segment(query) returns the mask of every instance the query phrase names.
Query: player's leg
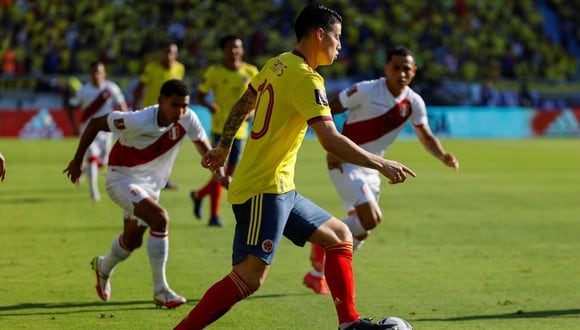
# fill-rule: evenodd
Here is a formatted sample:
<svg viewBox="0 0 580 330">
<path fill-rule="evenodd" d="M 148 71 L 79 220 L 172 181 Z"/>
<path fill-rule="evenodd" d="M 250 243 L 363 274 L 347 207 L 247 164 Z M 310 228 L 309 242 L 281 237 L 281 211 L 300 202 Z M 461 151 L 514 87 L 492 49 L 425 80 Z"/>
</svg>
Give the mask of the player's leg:
<svg viewBox="0 0 580 330">
<path fill-rule="evenodd" d="M 284 235 L 297 245 L 303 247 L 308 240 L 325 248 L 326 254 L 325 272 L 337 313 L 339 324 L 349 324 L 358 320 L 359 316 L 354 303 L 354 277 L 352 267 L 352 235 L 344 223 L 331 215 L 309 200 L 297 194 L 294 206 L 284 230 Z"/>
<path fill-rule="evenodd" d="M 303 277 L 303 284 L 307 287 L 313 290 L 316 294 L 329 295 L 330 293 L 324 274 L 325 255 L 325 251 L 323 247 L 317 244 L 311 243 L 311 249 L 310 260 L 313 268 Z"/>
<path fill-rule="evenodd" d="M 354 212 L 354 205 L 359 200 L 362 193 L 360 187 L 356 185 L 353 179 L 353 173 L 354 167 L 344 164 L 342 170 L 336 169 L 332 169 L 329 171 L 329 175 L 341 199 L 343 206 L 347 212 L 351 211 Z M 312 246 L 310 257 L 313 268 L 304 276 L 303 281 L 304 284 L 318 294 L 328 294 L 327 285 L 324 273 L 325 254 L 324 249 L 314 244 Z"/>
<path fill-rule="evenodd" d="M 259 289 L 268 274 L 271 263 L 282 235 L 291 205 L 292 199 L 288 198 L 289 194 L 278 195 L 272 194 L 255 195 L 243 204 L 233 205 L 236 222 L 233 247 L 232 262 L 232 271 L 208 289 L 202 298 L 191 311 L 174 329 L 183 330 L 202 329 L 215 321 L 230 310 L 235 304 Z"/>
<path fill-rule="evenodd" d="M 154 300 L 157 305 L 172 308 L 186 303 L 186 299 L 172 291 L 167 283 L 166 274 L 166 267 L 169 251 L 169 239 L 168 234 L 169 220 L 169 216 L 166 210 L 157 202 L 156 198 L 148 197 L 143 199 L 134 205 L 134 214 L 140 219 L 146 223 L 150 228 L 146 246 L 151 268 L 152 278 L 153 284 Z"/>
<path fill-rule="evenodd" d="M 90 198 L 94 201 L 100 201 L 101 198 L 98 186 L 98 174 L 100 158 L 100 144 L 99 140 L 103 138 L 98 135 L 93 142 L 92 142 L 87 151 L 86 156 L 85 175 L 86 175 L 89 188 L 89 192 Z"/>
<path fill-rule="evenodd" d="M 138 248 L 141 245 L 140 240 L 135 240 L 134 237 L 142 237 L 146 227 L 139 225 L 136 219 L 126 218 L 124 220 L 124 229 L 122 234 L 113 240 L 108 254 L 104 257 L 100 256 L 93 258 L 91 264 L 94 271 L 95 271 L 97 284 L 96 285 L 97 294 L 101 299 L 106 301 L 110 299 L 111 293 L 110 279 L 117 265 L 129 257 L 134 249 Z"/>
</svg>

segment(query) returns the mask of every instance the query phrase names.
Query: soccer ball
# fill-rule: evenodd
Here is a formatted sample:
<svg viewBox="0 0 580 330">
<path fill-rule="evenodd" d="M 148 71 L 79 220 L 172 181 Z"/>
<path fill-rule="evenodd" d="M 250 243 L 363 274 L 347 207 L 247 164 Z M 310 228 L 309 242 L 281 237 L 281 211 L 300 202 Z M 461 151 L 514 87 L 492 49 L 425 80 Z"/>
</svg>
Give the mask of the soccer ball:
<svg viewBox="0 0 580 330">
<path fill-rule="evenodd" d="M 382 319 L 377 322 L 378 325 L 386 325 L 390 326 L 386 329 L 395 330 L 411 330 L 413 329 L 411 325 L 405 320 L 401 318 L 395 317 L 387 317 Z"/>
</svg>

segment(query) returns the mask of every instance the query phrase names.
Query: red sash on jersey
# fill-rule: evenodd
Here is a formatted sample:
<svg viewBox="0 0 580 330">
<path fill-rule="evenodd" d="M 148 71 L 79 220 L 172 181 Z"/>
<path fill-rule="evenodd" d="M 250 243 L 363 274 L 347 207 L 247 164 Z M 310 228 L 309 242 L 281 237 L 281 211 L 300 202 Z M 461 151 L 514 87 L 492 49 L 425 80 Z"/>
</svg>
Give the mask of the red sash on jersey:
<svg viewBox="0 0 580 330">
<path fill-rule="evenodd" d="M 354 142 L 359 145 L 367 143 L 376 140 L 381 137 L 396 129 L 400 126 L 405 123 L 412 113 L 412 109 L 410 103 L 406 98 L 382 115 L 372 118 L 352 123 L 345 123 L 342 133 Z"/>
<path fill-rule="evenodd" d="M 143 149 L 139 149 L 132 147 L 122 145 L 117 141 L 110 152 L 108 164 L 111 166 L 133 167 L 139 165 L 145 164 L 155 159 L 171 149 L 185 136 L 186 132 L 185 128 L 177 122 L 172 128 L 160 136 L 158 140 Z"/>
<path fill-rule="evenodd" d="M 112 94 L 109 90 L 110 89 L 105 88 L 104 90 L 100 92 L 97 96 L 83 111 L 81 115 L 81 122 L 85 122 L 86 120 L 90 118 L 111 98 Z"/>
</svg>

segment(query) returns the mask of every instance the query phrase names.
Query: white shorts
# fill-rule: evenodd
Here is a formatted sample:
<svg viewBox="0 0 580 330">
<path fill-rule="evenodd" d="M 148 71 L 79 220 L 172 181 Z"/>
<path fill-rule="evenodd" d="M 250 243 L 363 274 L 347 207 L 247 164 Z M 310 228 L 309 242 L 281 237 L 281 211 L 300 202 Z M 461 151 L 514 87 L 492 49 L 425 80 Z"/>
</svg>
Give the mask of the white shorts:
<svg viewBox="0 0 580 330">
<path fill-rule="evenodd" d="M 333 169 L 329 171 L 329 175 L 339 194 L 346 212 L 354 210 L 355 206 L 365 203 L 374 201 L 378 201 L 381 181 L 378 171 L 372 170 L 359 166 L 343 162 L 342 166 L 343 172 L 341 173 L 339 169 Z"/>
<path fill-rule="evenodd" d="M 92 158 L 96 158 L 102 166 L 107 164 L 107 162 L 109 153 L 111 149 L 112 143 L 112 139 L 113 135 L 109 132 L 100 131 L 95 138 L 87 150 L 85 157 L 90 160 Z"/>
<path fill-rule="evenodd" d="M 144 182 L 140 182 L 134 178 L 115 172 L 111 169 L 109 169 L 107 176 L 106 190 L 111 199 L 123 209 L 123 215 L 124 219 L 137 220 L 140 225 L 149 226 L 146 222 L 134 215 L 134 204 L 138 203 L 146 198 L 151 198 L 156 201 L 159 201 L 160 194 L 160 190 L 156 188 L 156 185 Z"/>
</svg>

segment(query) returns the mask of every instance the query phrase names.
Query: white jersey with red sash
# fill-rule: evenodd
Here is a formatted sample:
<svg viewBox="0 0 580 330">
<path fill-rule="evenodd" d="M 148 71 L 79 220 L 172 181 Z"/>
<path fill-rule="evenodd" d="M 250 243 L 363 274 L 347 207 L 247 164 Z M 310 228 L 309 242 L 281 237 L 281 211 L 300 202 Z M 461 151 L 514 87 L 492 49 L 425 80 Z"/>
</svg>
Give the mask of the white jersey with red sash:
<svg viewBox="0 0 580 330">
<path fill-rule="evenodd" d="M 69 101 L 70 105 L 80 107 L 82 111 L 81 118 L 82 131 L 85 129 L 90 119 L 106 115 L 114 110 L 116 106 L 125 102 L 124 96 L 118 85 L 111 81 L 105 80 L 102 85 L 98 87 L 89 82 L 84 85 Z"/>
<path fill-rule="evenodd" d="M 413 125 L 418 126 L 428 123 L 425 103 L 421 97 L 407 86 L 402 93 L 395 99 L 386 86 L 386 81 L 384 77 L 379 79 L 359 82 L 339 93 L 339 99 L 343 107 L 350 109 L 343 128 L 342 133 L 366 150 L 382 157 L 386 150 L 394 141 L 409 120 Z"/>
<path fill-rule="evenodd" d="M 136 182 L 148 183 L 156 189 L 162 189 L 165 185 L 170 174 L 180 145 L 185 137 L 194 142 L 206 139 L 206 133 L 197 115 L 192 111 L 187 111 L 179 121 L 166 127 L 159 127 L 157 119 L 158 105 L 154 105 L 137 112 L 123 112 L 115 111 L 108 115 L 107 121 L 111 131 L 118 133 L 119 138 L 113 147 L 109 156 L 109 163 L 108 180 L 123 177 L 129 177 Z"/>
</svg>

